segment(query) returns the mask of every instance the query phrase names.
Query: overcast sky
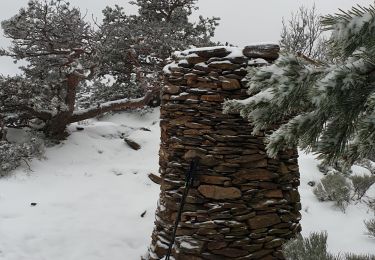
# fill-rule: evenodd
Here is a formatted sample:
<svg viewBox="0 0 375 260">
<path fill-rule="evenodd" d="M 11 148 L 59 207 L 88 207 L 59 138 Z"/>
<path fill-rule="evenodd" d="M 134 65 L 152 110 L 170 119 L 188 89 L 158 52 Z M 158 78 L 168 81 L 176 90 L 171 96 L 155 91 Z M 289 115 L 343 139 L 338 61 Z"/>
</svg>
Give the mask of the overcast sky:
<svg viewBox="0 0 375 260">
<path fill-rule="evenodd" d="M 319 13 L 324 14 L 328 14 L 337 12 L 339 8 L 346 10 L 352 6 L 358 4 L 366 6 L 374 3 L 374 0 L 317 0 L 313 1 L 307 0 L 198 0 L 198 5 L 200 9 L 196 12 L 196 16 L 200 14 L 207 17 L 216 16 L 221 18 L 220 24 L 216 32 L 215 41 L 225 42 L 229 42 L 235 45 L 242 46 L 256 42 L 277 42 L 279 39 L 282 18 L 288 19 L 293 11 L 297 10 L 300 5 L 311 6 L 315 3 L 316 7 Z M 81 8 L 82 12 L 87 12 L 101 19 L 101 10 L 108 5 L 112 6 L 116 4 L 121 6 L 125 6 L 128 11 L 132 13 L 136 11 L 133 6 L 129 5 L 127 0 L 70 0 L 69 2 L 73 5 Z M 6 19 L 17 13 L 19 8 L 26 5 L 29 0 L 1 0 L 0 20 Z M 9 74 L 15 72 L 15 66 L 10 62 L 1 58 L 0 73 Z M 1 34 L 0 39 L 0 45 L 5 48 L 8 43 Z"/>
</svg>

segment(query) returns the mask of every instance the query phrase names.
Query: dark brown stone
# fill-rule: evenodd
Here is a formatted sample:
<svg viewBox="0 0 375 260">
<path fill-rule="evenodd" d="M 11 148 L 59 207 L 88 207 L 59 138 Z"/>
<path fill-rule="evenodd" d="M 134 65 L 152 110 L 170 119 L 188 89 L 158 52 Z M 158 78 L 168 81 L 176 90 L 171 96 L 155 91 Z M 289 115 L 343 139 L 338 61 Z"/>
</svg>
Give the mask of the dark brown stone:
<svg viewBox="0 0 375 260">
<path fill-rule="evenodd" d="M 244 250 L 233 248 L 222 248 L 224 249 L 216 250 L 212 250 L 213 253 L 216 254 L 225 256 L 233 258 L 234 257 L 239 257 L 247 255 L 249 253 L 245 250 Z"/>
<path fill-rule="evenodd" d="M 208 64 L 208 67 L 217 69 L 226 70 L 233 70 L 239 68 L 239 65 L 233 63 L 229 61 L 218 61 L 214 62 L 210 62 L 212 63 Z"/>
<path fill-rule="evenodd" d="M 260 168 L 258 169 L 245 169 L 241 170 L 233 175 L 236 179 L 249 181 L 258 180 L 266 181 L 271 180 L 277 177 L 277 174 L 271 172 L 265 169 Z"/>
<path fill-rule="evenodd" d="M 208 59 L 198 56 L 199 55 L 195 56 L 192 55 L 186 58 L 186 59 L 189 64 L 195 64 L 193 65 L 203 62 L 204 62 Z"/>
<path fill-rule="evenodd" d="M 166 93 L 171 94 L 175 95 L 173 94 L 178 94 L 180 91 L 180 87 L 175 85 L 166 85 L 165 87 L 164 85 L 163 92 Z"/>
<path fill-rule="evenodd" d="M 229 79 L 222 80 L 222 88 L 225 90 L 233 90 L 240 89 L 241 87 L 241 86 L 240 82 L 236 79 L 231 79 L 227 78 Z"/>
<path fill-rule="evenodd" d="M 201 57 L 205 58 L 218 57 L 224 57 L 231 53 L 226 47 L 216 47 L 218 48 L 202 49 L 197 49 L 193 51 L 189 52 L 189 54 L 195 53 L 196 54 Z"/>
<path fill-rule="evenodd" d="M 225 180 L 226 181 L 232 180 L 231 179 L 227 177 L 217 176 L 201 175 L 199 178 L 202 183 L 211 184 L 220 185 L 224 184 Z"/>
<path fill-rule="evenodd" d="M 248 223 L 251 229 L 258 229 L 272 226 L 281 222 L 280 217 L 276 214 L 269 214 L 267 215 L 262 215 L 256 216 L 248 220 Z"/>
<path fill-rule="evenodd" d="M 274 60 L 278 58 L 279 56 L 280 47 L 278 45 L 274 44 L 268 44 L 266 45 L 256 45 L 246 46 L 243 51 L 243 54 L 249 58 L 260 58 Z"/>
<path fill-rule="evenodd" d="M 204 196 L 207 198 L 218 200 L 229 199 L 236 199 L 241 197 L 241 191 L 238 189 L 233 187 L 229 187 L 229 188 L 211 185 L 202 185 L 198 187 L 198 191 Z"/>
<path fill-rule="evenodd" d="M 215 250 L 221 249 L 227 247 L 228 243 L 224 241 L 212 241 L 207 244 L 207 247 L 210 251 Z"/>
<path fill-rule="evenodd" d="M 224 97 L 223 97 L 220 95 L 202 95 L 201 98 L 201 100 L 205 101 L 214 102 L 222 102 L 224 101 Z"/>
<path fill-rule="evenodd" d="M 282 191 L 280 190 L 268 190 L 270 191 L 266 191 L 264 194 L 265 197 L 268 198 L 283 198 L 284 196 Z"/>
<path fill-rule="evenodd" d="M 124 140 L 128 145 L 128 146 L 134 150 L 138 150 L 141 149 L 141 145 L 136 142 L 135 141 L 128 138 L 124 138 Z"/>
</svg>

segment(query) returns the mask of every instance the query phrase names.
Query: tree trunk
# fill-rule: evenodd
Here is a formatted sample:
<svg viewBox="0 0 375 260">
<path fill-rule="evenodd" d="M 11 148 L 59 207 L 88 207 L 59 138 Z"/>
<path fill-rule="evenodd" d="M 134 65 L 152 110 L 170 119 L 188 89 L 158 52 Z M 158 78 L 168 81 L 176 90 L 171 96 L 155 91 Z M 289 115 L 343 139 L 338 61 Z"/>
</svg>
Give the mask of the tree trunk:
<svg viewBox="0 0 375 260">
<path fill-rule="evenodd" d="M 144 97 L 136 99 L 123 99 L 104 103 L 97 106 L 82 110 L 74 111 L 76 87 L 72 86 L 70 91 L 67 96 L 67 105 L 70 109 L 67 111 L 58 113 L 57 115 L 48 120 L 46 125 L 45 130 L 46 135 L 52 138 L 60 140 L 67 137 L 66 128 L 69 124 L 92 118 L 100 115 L 107 112 L 121 110 L 141 108 L 149 104 L 151 100 L 158 98 L 160 91 L 159 87 L 149 91 L 148 91 Z"/>
</svg>

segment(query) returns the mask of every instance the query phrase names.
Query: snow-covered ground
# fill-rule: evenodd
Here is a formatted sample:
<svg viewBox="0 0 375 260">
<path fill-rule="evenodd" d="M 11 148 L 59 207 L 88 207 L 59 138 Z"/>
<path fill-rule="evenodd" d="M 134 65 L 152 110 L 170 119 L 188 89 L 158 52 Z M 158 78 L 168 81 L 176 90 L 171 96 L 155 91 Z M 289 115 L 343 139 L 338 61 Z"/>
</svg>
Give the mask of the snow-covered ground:
<svg viewBox="0 0 375 260">
<path fill-rule="evenodd" d="M 153 226 L 154 215 L 160 188 L 148 179 L 147 174 L 158 171 L 158 153 L 160 134 L 158 121 L 159 110 L 153 112 L 142 116 L 138 113 L 123 113 L 85 122 L 83 131 L 77 131 L 75 124 L 70 127 L 71 134 L 65 142 L 57 146 L 47 149 L 44 159 L 30 162 L 31 172 L 26 165 L 13 172 L 10 177 L 0 179 L 0 260 L 136 260 L 147 251 Z M 302 218 L 303 234 L 307 235 L 313 231 L 327 230 L 329 235 L 329 250 L 336 252 L 375 253 L 375 241 L 364 234 L 365 230 L 363 220 L 373 217 L 364 204 L 350 205 L 345 214 L 328 203 L 318 202 L 312 193 L 312 189 L 306 182 L 313 180 L 317 181 L 322 176 L 316 168 L 317 161 L 310 155 L 301 154 L 300 160 L 301 174 L 301 192 L 303 208 Z M 137 151 L 130 149 L 121 138 L 122 134 L 129 137 L 142 145 L 142 149 Z M 375 187 L 371 188 L 375 196 Z M 36 206 L 30 205 L 37 202 Z"/>
</svg>

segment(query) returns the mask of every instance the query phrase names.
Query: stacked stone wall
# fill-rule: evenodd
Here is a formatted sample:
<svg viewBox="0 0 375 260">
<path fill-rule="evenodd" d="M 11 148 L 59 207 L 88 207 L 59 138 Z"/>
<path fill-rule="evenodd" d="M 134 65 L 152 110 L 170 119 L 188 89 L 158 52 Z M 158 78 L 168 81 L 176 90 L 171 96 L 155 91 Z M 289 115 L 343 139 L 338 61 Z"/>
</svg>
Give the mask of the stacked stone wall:
<svg viewBox="0 0 375 260">
<path fill-rule="evenodd" d="M 243 48 L 222 47 L 188 50 L 175 55 L 175 61 L 165 68 L 165 85 L 162 92 L 161 121 L 160 173 L 162 178 L 160 198 L 156 214 L 155 226 L 148 258 L 154 260 L 163 258 L 167 251 L 185 183 L 185 175 L 192 159 L 199 158 L 199 165 L 195 180 L 189 192 L 178 229 L 172 255 L 176 260 L 225 259 L 283 259 L 281 247 L 284 242 L 300 232 L 300 200 L 297 188 L 299 184 L 299 173 L 296 150 L 282 151 L 276 159 L 268 158 L 265 151 L 264 134 L 252 135 L 250 124 L 237 114 L 223 114 L 222 107 L 224 99 L 243 99 L 247 98 L 244 76 L 246 75 L 248 66 L 262 66 L 273 62 L 278 56 L 278 45 L 257 45 Z"/>
</svg>

